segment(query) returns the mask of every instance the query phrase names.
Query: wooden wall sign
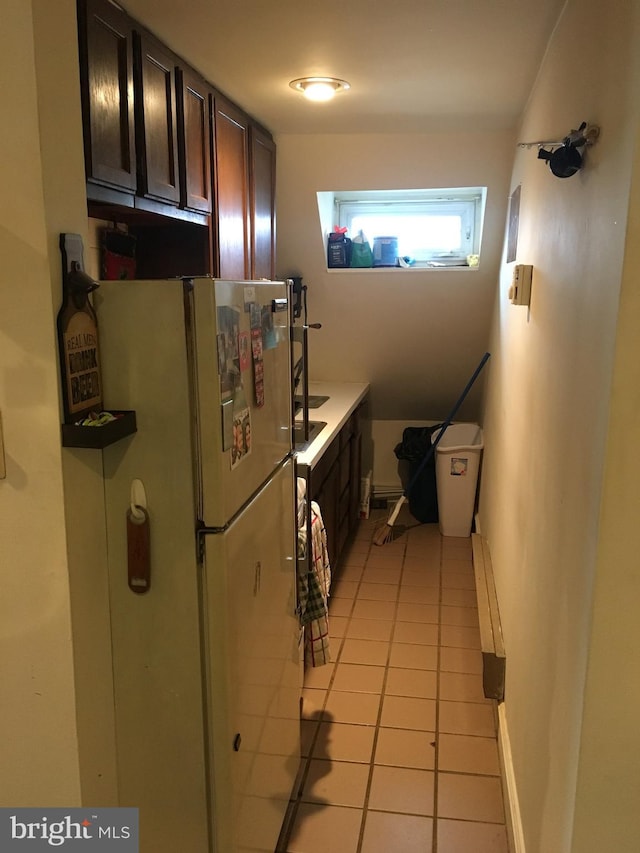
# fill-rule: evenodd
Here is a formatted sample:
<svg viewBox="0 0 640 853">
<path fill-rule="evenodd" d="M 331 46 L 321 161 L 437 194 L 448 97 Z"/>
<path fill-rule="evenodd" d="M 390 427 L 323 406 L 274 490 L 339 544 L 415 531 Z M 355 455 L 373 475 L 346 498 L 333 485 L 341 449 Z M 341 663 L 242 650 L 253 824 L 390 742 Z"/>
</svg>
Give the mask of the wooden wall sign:
<svg viewBox="0 0 640 853">
<path fill-rule="evenodd" d="M 82 239 L 78 234 L 61 234 L 60 239 L 63 267 L 63 301 L 57 319 L 58 340 L 60 359 L 65 423 L 76 423 L 85 418 L 92 412 L 98 413 L 102 411 L 102 388 L 97 319 L 88 295 L 100 285 L 83 272 Z"/>
</svg>

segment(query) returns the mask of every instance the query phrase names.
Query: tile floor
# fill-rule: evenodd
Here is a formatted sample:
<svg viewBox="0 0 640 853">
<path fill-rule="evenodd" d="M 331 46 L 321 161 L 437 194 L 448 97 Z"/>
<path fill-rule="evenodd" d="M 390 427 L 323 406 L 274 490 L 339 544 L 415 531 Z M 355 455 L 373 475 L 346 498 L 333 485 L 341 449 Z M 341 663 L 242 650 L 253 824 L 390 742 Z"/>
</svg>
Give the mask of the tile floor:
<svg viewBox="0 0 640 853">
<path fill-rule="evenodd" d="M 383 513 L 363 523 L 333 579 L 330 603 L 331 664 L 306 671 L 302 707 L 302 761 L 288 820 L 277 853 L 489 853 L 508 853 L 493 703 L 482 696 L 482 667 L 470 539 L 440 537 L 437 525 L 410 525 L 399 537 L 379 548 L 370 541 Z"/>
</svg>

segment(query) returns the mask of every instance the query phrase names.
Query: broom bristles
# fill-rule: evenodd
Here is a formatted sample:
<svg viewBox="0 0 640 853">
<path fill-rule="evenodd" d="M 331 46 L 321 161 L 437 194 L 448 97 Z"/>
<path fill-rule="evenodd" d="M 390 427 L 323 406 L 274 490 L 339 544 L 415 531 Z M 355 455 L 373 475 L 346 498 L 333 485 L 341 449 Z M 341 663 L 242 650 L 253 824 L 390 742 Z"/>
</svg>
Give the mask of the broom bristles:
<svg viewBox="0 0 640 853">
<path fill-rule="evenodd" d="M 374 545 L 381 546 L 390 541 L 393 535 L 393 527 L 386 521 L 375 533 L 372 540 Z"/>
<path fill-rule="evenodd" d="M 374 535 L 373 540 L 373 544 L 381 546 L 392 540 L 393 536 L 393 527 L 403 504 L 406 499 L 404 494 L 396 503 L 386 523 L 380 527 L 378 531 Z"/>
</svg>

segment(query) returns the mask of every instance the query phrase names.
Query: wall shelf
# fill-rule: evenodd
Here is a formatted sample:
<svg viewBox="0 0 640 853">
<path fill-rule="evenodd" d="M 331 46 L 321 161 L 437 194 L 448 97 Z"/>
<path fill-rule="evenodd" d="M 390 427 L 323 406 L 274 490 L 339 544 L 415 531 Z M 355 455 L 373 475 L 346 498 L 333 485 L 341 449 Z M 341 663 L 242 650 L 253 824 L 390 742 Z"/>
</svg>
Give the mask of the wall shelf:
<svg viewBox="0 0 640 853">
<path fill-rule="evenodd" d="M 101 426 L 79 426 L 75 424 L 62 424 L 62 446 L 67 447 L 101 449 L 136 432 L 137 428 L 135 411 L 111 411 L 117 419 Z"/>
</svg>

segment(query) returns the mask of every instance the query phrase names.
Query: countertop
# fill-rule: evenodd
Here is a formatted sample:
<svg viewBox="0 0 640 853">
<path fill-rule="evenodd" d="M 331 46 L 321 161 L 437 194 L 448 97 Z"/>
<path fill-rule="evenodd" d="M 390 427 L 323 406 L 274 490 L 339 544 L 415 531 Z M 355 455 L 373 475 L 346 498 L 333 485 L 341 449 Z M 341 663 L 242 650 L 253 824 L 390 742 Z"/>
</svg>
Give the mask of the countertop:
<svg viewBox="0 0 640 853">
<path fill-rule="evenodd" d="M 321 407 L 309 409 L 309 421 L 323 421 L 327 424 L 303 452 L 296 451 L 297 462 L 301 465 L 308 465 L 311 469 L 317 463 L 358 405 L 366 398 L 370 387 L 368 383 L 348 382 L 309 382 L 309 395 L 322 395 L 330 397 Z M 295 420 L 301 421 L 303 414 L 299 413 Z"/>
</svg>

